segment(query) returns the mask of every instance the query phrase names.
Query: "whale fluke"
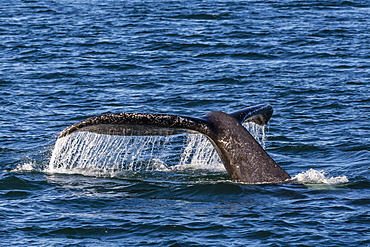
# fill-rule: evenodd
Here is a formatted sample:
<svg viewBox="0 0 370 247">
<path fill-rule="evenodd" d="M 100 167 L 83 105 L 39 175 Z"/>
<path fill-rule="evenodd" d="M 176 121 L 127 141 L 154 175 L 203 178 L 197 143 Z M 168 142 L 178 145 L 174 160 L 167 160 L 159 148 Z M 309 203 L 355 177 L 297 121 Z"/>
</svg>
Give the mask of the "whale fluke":
<svg viewBox="0 0 370 247">
<path fill-rule="evenodd" d="M 231 180 L 250 184 L 269 183 L 281 183 L 290 178 L 289 174 L 279 167 L 260 145 L 242 125 L 243 122 L 253 122 L 260 125 L 266 125 L 272 115 L 273 111 L 271 106 L 266 104 L 251 107 L 229 114 L 219 111 L 211 112 L 202 117 L 196 118 L 176 115 L 162 114 L 132 113 L 120 113 L 101 115 L 84 120 L 65 129 L 58 138 L 62 138 L 74 132 L 85 131 L 109 135 L 132 135 L 136 136 L 151 135 L 172 135 L 186 132 L 191 133 L 200 133 L 208 137 L 219 155 L 231 179 Z"/>
</svg>

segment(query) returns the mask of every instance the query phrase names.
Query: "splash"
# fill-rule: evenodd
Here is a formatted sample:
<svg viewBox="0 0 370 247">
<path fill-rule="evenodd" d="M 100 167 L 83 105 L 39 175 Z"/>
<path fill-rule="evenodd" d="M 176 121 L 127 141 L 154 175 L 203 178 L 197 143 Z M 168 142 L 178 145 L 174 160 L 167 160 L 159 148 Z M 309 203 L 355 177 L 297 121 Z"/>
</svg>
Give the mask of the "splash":
<svg viewBox="0 0 370 247">
<path fill-rule="evenodd" d="M 113 176 L 122 171 L 130 171 L 134 172 L 143 171 L 164 170 L 168 169 L 166 163 L 171 164 L 175 158 L 171 151 L 171 143 L 178 142 L 177 138 L 182 138 L 182 136 L 122 136 L 104 135 L 87 132 L 78 132 L 57 140 L 50 162 L 47 172 L 56 173 L 81 173 L 85 175 L 96 175 L 94 176 L 108 175 Z"/>
<path fill-rule="evenodd" d="M 300 173 L 295 176 L 291 179 L 291 182 L 295 183 L 308 184 L 336 184 L 345 183 L 349 182 L 349 181 L 346 176 L 330 177 L 328 177 L 326 172 L 312 169 L 309 169 L 308 171 Z"/>
<path fill-rule="evenodd" d="M 127 171 L 132 172 L 155 171 L 168 171 L 194 169 L 204 169 L 214 171 L 226 171 L 216 151 L 207 137 L 201 134 L 183 134 L 167 136 L 123 136 L 105 135 L 86 132 L 77 132 L 62 138 L 58 139 L 55 145 L 49 165 L 45 171 L 52 173 L 74 173 L 93 176 L 116 176 Z M 256 127 L 257 125 L 249 123 L 245 125 L 247 129 L 256 139 L 263 147 L 266 139 L 265 133 L 263 127 Z"/>
<path fill-rule="evenodd" d="M 38 170 L 35 163 L 31 162 L 28 162 L 20 164 L 14 169 L 10 171 L 14 172 L 29 172 L 38 171 Z"/>
</svg>

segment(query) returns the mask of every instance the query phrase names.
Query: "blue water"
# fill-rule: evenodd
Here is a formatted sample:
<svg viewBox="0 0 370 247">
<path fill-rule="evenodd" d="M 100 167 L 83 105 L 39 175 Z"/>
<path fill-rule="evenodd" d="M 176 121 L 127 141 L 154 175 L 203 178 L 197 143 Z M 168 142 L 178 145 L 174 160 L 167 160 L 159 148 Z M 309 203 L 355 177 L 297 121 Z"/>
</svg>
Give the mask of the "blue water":
<svg viewBox="0 0 370 247">
<path fill-rule="evenodd" d="M 299 0 L 244 0 L 133 1 L 105 0 L 2 0 L 0 7 L 0 171 L 0 241 L 2 246 L 307 246 L 370 246 L 370 161 L 370 86 L 370 3 L 366 0 Z M 128 112 L 169 113 L 197 117 L 214 110 L 230 112 L 261 103 L 270 103 L 275 111 L 267 129 L 266 150 L 284 170 L 293 176 L 311 171 L 323 171 L 326 177 L 346 177 L 349 182 L 269 185 L 247 185 L 231 182 L 225 171 L 204 167 L 174 171 L 154 170 L 138 172 L 122 171 L 114 176 L 79 173 L 53 173 L 47 170 L 57 137 L 64 128 L 88 117 L 107 113 Z"/>
</svg>

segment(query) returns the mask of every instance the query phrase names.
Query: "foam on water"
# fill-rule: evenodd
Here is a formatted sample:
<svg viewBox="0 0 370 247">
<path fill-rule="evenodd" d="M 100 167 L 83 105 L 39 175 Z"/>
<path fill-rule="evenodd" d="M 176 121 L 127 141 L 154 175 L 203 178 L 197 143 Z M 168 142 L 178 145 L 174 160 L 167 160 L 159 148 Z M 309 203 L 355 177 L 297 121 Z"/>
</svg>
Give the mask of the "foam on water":
<svg viewBox="0 0 370 247">
<path fill-rule="evenodd" d="M 26 162 L 24 163 L 23 163 L 19 165 L 14 169 L 11 171 L 16 172 L 23 172 L 23 171 L 27 172 L 38 171 L 33 162 Z"/>
<path fill-rule="evenodd" d="M 328 173 L 327 173 L 323 171 L 316 170 L 311 168 L 305 172 L 299 173 L 290 180 L 294 183 L 309 184 L 336 184 L 345 183 L 349 182 L 349 181 L 346 176 L 330 177 L 328 177 Z"/>
</svg>

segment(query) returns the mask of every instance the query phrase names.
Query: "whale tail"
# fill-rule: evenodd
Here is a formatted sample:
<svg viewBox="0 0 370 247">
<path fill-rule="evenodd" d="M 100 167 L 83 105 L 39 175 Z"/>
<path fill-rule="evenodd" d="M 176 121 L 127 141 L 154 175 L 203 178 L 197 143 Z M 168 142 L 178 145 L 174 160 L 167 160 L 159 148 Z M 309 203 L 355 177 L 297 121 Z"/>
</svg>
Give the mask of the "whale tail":
<svg viewBox="0 0 370 247">
<path fill-rule="evenodd" d="M 196 118 L 176 115 L 162 114 L 130 113 L 121 113 L 101 115 L 84 120 L 65 129 L 58 138 L 62 138 L 74 132 L 85 131 L 109 135 L 134 135 L 138 136 L 149 135 L 172 135 L 186 132 L 191 133 L 200 133 L 206 136 L 210 140 L 220 157 L 231 179 L 232 180 L 250 184 L 269 183 L 281 183 L 291 177 L 281 168 L 274 161 L 259 144 L 242 125 L 243 122 L 252 122 L 261 125 L 266 125 L 272 115 L 273 111 L 271 105 L 265 104 L 251 107 L 229 114 L 218 111 L 211 112 L 202 117 Z"/>
</svg>

